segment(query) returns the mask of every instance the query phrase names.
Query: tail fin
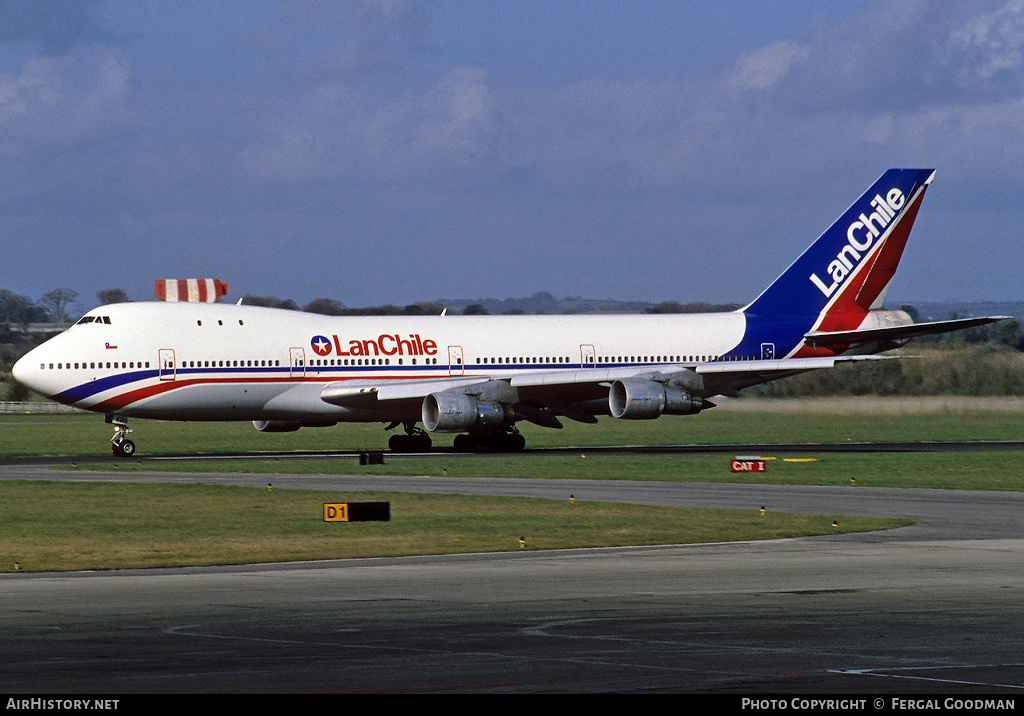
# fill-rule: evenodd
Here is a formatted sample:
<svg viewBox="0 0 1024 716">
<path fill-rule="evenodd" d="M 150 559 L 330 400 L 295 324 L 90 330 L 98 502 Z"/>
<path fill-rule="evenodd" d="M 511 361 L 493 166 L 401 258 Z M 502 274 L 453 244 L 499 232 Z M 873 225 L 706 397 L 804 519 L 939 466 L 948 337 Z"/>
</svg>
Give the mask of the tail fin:
<svg viewBox="0 0 1024 716">
<path fill-rule="evenodd" d="M 880 307 L 903 252 L 926 189 L 934 177 L 934 169 L 889 169 L 772 284 L 742 311 L 752 317 L 807 320 L 806 330 L 832 331 L 857 328 L 869 310 Z"/>
</svg>

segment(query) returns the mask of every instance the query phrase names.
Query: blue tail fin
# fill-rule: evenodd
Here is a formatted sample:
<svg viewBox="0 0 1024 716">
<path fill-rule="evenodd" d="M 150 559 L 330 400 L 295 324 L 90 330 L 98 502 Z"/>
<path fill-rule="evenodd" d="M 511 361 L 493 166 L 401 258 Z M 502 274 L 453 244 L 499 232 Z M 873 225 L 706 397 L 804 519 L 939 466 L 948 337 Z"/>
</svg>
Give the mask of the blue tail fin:
<svg viewBox="0 0 1024 716">
<path fill-rule="evenodd" d="M 889 169 L 845 212 L 774 282 L 750 304 L 741 310 L 748 318 L 747 334 L 744 339 L 745 349 L 770 341 L 780 357 L 791 353 L 801 341 L 804 334 L 812 330 L 840 330 L 858 327 L 869 310 L 880 306 L 899 261 L 925 191 L 934 176 L 934 169 Z"/>
<path fill-rule="evenodd" d="M 897 232 L 902 238 L 900 252 L 912 225 L 925 187 L 930 183 L 934 174 L 934 169 L 889 169 L 773 283 L 743 311 L 750 315 L 820 315 L 855 283 L 858 275 L 864 278 L 864 267 L 870 269 L 882 246 L 888 243 L 892 234 Z"/>
</svg>

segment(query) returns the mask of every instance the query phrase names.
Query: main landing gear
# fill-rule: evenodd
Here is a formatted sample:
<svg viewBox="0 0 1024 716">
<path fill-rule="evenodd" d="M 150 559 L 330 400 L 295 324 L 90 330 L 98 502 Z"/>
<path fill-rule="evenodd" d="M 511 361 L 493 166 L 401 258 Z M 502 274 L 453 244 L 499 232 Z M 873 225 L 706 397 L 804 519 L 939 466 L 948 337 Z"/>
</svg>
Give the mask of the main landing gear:
<svg viewBox="0 0 1024 716">
<path fill-rule="evenodd" d="M 403 423 L 403 427 L 406 433 L 405 435 L 396 434 L 389 437 L 389 448 L 394 452 L 427 452 L 431 450 L 432 445 L 432 441 L 430 437 L 424 430 L 416 427 L 415 423 Z M 398 425 L 393 424 L 386 429 L 392 429 Z"/>
<path fill-rule="evenodd" d="M 127 419 L 119 416 L 115 416 L 107 415 L 107 422 L 114 425 L 115 434 L 111 440 L 113 455 L 120 457 L 130 457 L 134 455 L 136 451 L 136 447 L 134 442 L 127 438 L 127 434 L 134 432 L 127 425 Z"/>
<path fill-rule="evenodd" d="M 519 452 L 525 448 L 526 440 L 516 429 L 513 428 L 507 432 L 484 433 L 480 434 L 471 433 L 456 435 L 453 445 L 457 452 Z"/>
</svg>

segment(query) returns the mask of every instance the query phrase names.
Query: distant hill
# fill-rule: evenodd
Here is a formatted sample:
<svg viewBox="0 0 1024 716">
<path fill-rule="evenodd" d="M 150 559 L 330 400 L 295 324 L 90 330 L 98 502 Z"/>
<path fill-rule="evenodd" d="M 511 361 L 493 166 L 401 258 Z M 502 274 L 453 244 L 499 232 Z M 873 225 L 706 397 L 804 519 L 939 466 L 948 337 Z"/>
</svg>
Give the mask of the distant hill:
<svg viewBox="0 0 1024 716">
<path fill-rule="evenodd" d="M 739 304 L 682 303 L 671 301 L 656 302 L 640 301 L 623 301 L 612 299 L 598 299 L 575 296 L 556 298 L 548 292 L 541 291 L 528 297 L 499 299 L 487 298 L 466 299 L 462 298 L 437 299 L 431 302 L 447 308 L 449 313 L 465 313 L 469 308 L 471 313 L 504 314 L 516 313 L 529 314 L 632 314 L 655 313 L 684 313 L 730 311 L 738 308 Z"/>
<path fill-rule="evenodd" d="M 1011 316 L 1024 324 L 1024 301 L 986 301 L 982 302 L 906 302 L 900 305 L 911 305 L 919 312 L 919 320 L 944 320 L 954 318 L 976 317 L 994 315 L 1002 315 Z"/>
<path fill-rule="evenodd" d="M 450 298 L 433 300 L 428 303 L 447 308 L 450 314 L 464 313 L 471 306 L 471 312 L 494 314 L 516 313 L 533 314 L 592 314 L 601 313 L 624 314 L 722 312 L 734 310 L 744 305 L 739 303 L 715 304 L 696 302 L 683 303 L 669 300 L 660 302 L 638 301 L 623 301 L 612 299 L 598 299 L 573 296 L 557 298 L 548 292 L 538 292 L 529 297 L 500 299 L 486 298 Z M 885 306 L 891 309 L 898 309 L 904 306 L 912 306 L 917 312 L 921 321 L 992 315 L 1012 315 L 1024 324 L 1024 301 L 944 302 L 923 301 L 919 302 L 907 301 Z"/>
</svg>

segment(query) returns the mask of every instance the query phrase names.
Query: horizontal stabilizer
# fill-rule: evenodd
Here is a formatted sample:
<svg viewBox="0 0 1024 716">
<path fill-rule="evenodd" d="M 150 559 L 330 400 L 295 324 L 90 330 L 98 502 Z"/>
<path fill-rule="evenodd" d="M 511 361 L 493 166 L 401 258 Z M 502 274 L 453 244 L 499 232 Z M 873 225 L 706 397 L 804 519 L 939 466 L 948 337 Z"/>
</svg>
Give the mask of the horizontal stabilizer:
<svg viewBox="0 0 1024 716">
<path fill-rule="evenodd" d="M 905 340 L 919 336 L 940 334 L 983 325 L 1011 318 L 1007 316 L 991 316 L 987 317 L 928 322 L 888 327 L 826 332 L 812 332 L 805 335 L 807 343 L 814 346 L 843 345 Z"/>
</svg>

